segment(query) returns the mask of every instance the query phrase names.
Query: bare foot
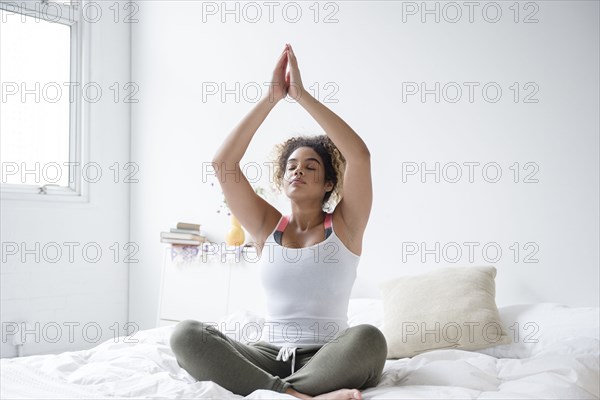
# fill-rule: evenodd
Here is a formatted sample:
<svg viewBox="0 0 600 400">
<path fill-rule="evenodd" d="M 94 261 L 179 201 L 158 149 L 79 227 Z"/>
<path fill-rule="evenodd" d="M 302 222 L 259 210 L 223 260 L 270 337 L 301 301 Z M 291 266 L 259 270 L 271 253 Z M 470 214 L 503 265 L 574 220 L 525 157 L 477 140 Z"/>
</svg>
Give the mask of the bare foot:
<svg viewBox="0 0 600 400">
<path fill-rule="evenodd" d="M 350 400 L 358 400 L 362 399 L 362 395 L 360 391 L 356 389 L 341 389 L 316 396 L 314 399 L 321 399 Z"/>
<path fill-rule="evenodd" d="M 342 389 L 319 395 L 315 397 L 310 396 L 299 392 L 289 387 L 286 392 L 286 393 L 304 400 L 310 399 L 333 400 L 362 400 L 362 395 L 360 391 L 356 389 Z"/>
<path fill-rule="evenodd" d="M 290 388 L 287 389 L 285 393 L 301 399 L 307 400 L 308 399 L 312 399 L 313 397 L 299 392 L 295 390 L 290 387 Z"/>
</svg>

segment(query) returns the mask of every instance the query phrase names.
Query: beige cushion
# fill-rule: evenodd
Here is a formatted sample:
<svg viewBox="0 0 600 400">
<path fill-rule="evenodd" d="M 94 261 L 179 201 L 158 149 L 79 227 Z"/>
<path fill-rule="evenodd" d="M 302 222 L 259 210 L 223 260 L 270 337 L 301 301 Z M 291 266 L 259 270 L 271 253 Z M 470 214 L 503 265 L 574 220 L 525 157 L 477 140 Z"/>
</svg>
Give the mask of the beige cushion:
<svg viewBox="0 0 600 400">
<path fill-rule="evenodd" d="M 492 266 L 480 266 L 476 267 L 445 267 L 426 274 L 402 277 L 380 283 L 379 288 L 382 292 L 384 304 L 384 321 L 382 331 L 388 343 L 388 358 L 400 358 L 411 357 L 426 351 L 438 349 L 451 349 L 476 350 L 498 345 L 511 343 L 507 330 L 502 326 L 495 300 L 495 284 L 496 268 Z"/>
</svg>

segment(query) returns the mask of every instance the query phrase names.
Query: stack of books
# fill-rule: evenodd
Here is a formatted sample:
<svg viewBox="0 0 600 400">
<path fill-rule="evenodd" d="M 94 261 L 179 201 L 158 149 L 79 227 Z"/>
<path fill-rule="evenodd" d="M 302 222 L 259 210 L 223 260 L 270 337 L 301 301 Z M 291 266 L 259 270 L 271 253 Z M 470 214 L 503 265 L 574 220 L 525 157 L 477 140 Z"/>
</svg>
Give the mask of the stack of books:
<svg viewBox="0 0 600 400">
<path fill-rule="evenodd" d="M 208 241 L 206 239 L 201 233 L 200 228 L 200 224 L 195 224 L 182 222 L 178 222 L 175 228 L 171 228 L 169 232 L 161 232 L 161 242 L 179 245 L 200 245 Z"/>
</svg>

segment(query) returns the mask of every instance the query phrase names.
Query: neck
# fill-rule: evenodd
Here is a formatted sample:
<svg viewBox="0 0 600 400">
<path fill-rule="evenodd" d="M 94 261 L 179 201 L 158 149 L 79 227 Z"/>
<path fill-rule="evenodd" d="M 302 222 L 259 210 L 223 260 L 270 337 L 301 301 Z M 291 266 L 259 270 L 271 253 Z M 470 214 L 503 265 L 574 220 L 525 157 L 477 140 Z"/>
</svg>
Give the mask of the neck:
<svg viewBox="0 0 600 400">
<path fill-rule="evenodd" d="M 309 207 L 305 206 L 300 207 L 297 203 L 292 203 L 292 213 L 289 222 L 295 226 L 299 231 L 307 231 L 319 225 L 323 224 L 325 212 L 324 212 L 319 204 L 315 205 Z"/>
</svg>

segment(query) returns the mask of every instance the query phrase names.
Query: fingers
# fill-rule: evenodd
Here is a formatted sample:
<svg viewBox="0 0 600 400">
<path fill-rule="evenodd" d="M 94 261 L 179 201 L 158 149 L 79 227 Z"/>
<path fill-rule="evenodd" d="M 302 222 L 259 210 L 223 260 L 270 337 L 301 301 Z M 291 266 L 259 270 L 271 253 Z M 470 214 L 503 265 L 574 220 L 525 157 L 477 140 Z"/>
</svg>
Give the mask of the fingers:
<svg viewBox="0 0 600 400">
<path fill-rule="evenodd" d="M 291 46 L 292 45 L 288 45 L 288 52 L 290 61 L 294 63 L 297 63 L 297 60 L 294 52 Z"/>
<path fill-rule="evenodd" d="M 280 56 L 279 61 L 280 62 L 282 62 L 282 60 L 288 57 L 288 53 L 287 50 L 288 49 L 284 50 Z"/>
<path fill-rule="evenodd" d="M 278 59 L 277 65 L 275 69 L 276 71 L 279 70 L 285 70 L 286 67 L 288 63 L 288 55 L 287 51 L 284 51 L 280 56 L 279 61 Z"/>
</svg>

